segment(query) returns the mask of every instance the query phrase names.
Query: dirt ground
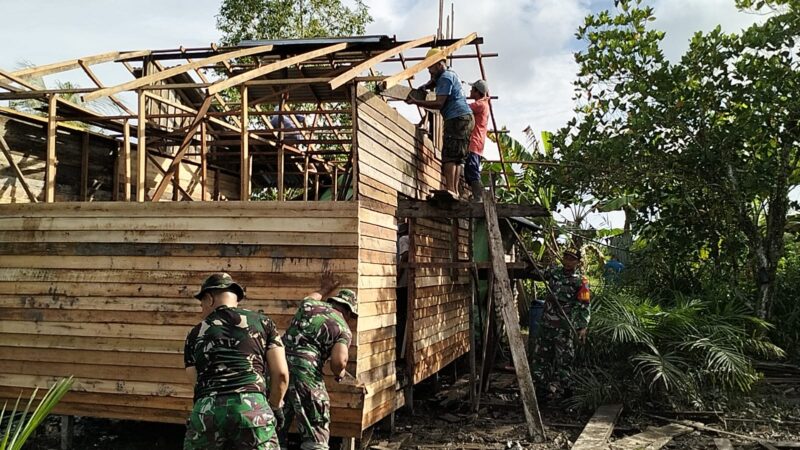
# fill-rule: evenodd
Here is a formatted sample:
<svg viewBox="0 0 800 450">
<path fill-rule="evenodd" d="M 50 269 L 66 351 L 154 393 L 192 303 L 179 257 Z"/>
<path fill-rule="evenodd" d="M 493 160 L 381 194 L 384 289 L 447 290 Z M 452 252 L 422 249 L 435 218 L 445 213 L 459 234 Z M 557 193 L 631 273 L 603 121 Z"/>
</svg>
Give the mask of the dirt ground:
<svg viewBox="0 0 800 450">
<path fill-rule="evenodd" d="M 544 450 L 569 449 L 591 416 L 544 406 L 542 412 L 548 438 L 545 443 L 533 443 L 527 439 L 521 404 L 512 373 L 500 373 L 492 375 L 492 388 L 483 397 L 479 413 L 473 413 L 467 401 L 465 380 L 453 383 L 443 378 L 439 390 L 434 383 L 424 383 L 416 388 L 414 415 L 404 409 L 396 413 L 394 433 L 389 433 L 386 426 L 379 426 L 361 442 L 362 448 L 378 450 L 417 449 L 529 449 Z M 800 388 L 779 388 L 763 388 L 751 399 L 743 400 L 737 412 L 670 415 L 664 412 L 658 413 L 679 420 L 694 420 L 715 428 L 751 438 L 751 440 L 704 431 L 695 431 L 672 440 L 664 449 L 717 449 L 713 438 L 728 437 L 736 450 L 754 450 L 763 448 L 755 439 L 800 442 Z M 74 449 L 113 450 L 140 450 L 181 449 L 184 426 L 139 422 L 78 418 L 75 423 Z M 623 411 L 612 436 L 613 440 L 644 431 L 649 426 L 659 426 L 667 423 L 642 414 Z M 53 416 L 43 427 L 28 448 L 34 450 L 60 449 L 60 419 Z"/>
</svg>

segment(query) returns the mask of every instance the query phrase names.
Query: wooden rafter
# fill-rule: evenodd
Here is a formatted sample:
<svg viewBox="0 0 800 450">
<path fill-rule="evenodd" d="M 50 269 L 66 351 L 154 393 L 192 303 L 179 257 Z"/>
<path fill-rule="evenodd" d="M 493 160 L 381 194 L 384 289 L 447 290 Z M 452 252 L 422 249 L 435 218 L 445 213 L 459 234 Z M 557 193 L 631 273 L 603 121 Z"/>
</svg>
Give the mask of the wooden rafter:
<svg viewBox="0 0 800 450">
<path fill-rule="evenodd" d="M 169 183 L 176 172 L 184 155 L 187 151 L 197 129 L 211 105 L 212 98 L 209 94 L 205 99 L 200 107 L 194 120 L 176 153 L 170 165 L 152 196 L 152 201 L 159 201 Z"/>
<path fill-rule="evenodd" d="M 346 43 L 341 43 L 311 51 L 269 64 L 243 73 L 228 79 L 220 81 L 209 86 L 208 93 L 212 95 L 230 87 L 238 85 L 250 80 L 293 65 L 307 61 L 311 59 L 344 50 L 349 45 Z"/>
<path fill-rule="evenodd" d="M 90 101 L 102 97 L 118 93 L 124 91 L 136 89 L 186 72 L 207 65 L 212 65 L 222 61 L 272 51 L 273 45 L 265 45 L 225 53 L 198 60 L 149 75 L 121 84 L 103 89 L 90 93 L 84 95 L 84 101 Z"/>
<path fill-rule="evenodd" d="M 384 80 L 384 88 L 388 88 L 397 84 L 400 82 L 410 78 L 421 71 L 426 69 L 442 59 L 450 55 L 462 47 L 471 43 L 477 38 L 477 33 L 473 32 L 466 37 L 443 49 L 442 52 L 436 55 L 431 55 L 418 63 Z"/>
<path fill-rule="evenodd" d="M 78 62 L 86 74 L 98 88 L 105 88 L 101 81 L 90 67 L 88 63 L 83 60 L 79 60 Z M 115 96 L 109 96 L 110 100 L 130 115 L 134 115 L 133 111 L 127 107 L 124 103 Z"/>
<path fill-rule="evenodd" d="M 91 65 L 147 55 L 151 53 L 148 49 L 143 51 L 123 52 L 109 52 L 85 57 L 78 59 L 73 59 L 45 65 L 18 70 L 12 73 L 16 77 L 43 76 L 79 68 L 81 60 L 85 65 Z"/>
<path fill-rule="evenodd" d="M 331 89 L 336 89 L 346 83 L 354 79 L 362 72 L 369 69 L 391 57 L 396 55 L 406 50 L 426 44 L 434 40 L 435 35 L 430 35 L 398 46 L 372 57 L 348 70 L 335 78 L 329 82 Z"/>
</svg>

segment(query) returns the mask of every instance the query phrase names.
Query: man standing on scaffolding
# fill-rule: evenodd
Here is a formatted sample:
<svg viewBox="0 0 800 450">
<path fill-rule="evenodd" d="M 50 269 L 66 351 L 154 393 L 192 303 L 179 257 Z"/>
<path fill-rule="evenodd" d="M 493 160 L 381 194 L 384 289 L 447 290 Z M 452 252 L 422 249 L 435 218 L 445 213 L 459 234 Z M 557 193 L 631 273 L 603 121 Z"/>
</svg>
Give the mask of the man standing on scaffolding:
<svg viewBox="0 0 800 450">
<path fill-rule="evenodd" d="M 446 189 L 452 193 L 457 199 L 459 195 L 458 185 L 461 171 L 468 155 L 468 147 L 471 133 L 475 123 L 472 111 L 467 104 L 458 75 L 451 69 L 447 67 L 445 57 L 440 57 L 428 70 L 431 76 L 431 80 L 420 88 L 425 89 L 435 89 L 436 100 L 421 100 L 410 97 L 406 99 L 406 103 L 440 111 L 444 120 L 444 130 L 442 154 L 442 160 Z M 440 48 L 432 48 L 426 53 L 426 58 L 443 54 Z"/>
</svg>

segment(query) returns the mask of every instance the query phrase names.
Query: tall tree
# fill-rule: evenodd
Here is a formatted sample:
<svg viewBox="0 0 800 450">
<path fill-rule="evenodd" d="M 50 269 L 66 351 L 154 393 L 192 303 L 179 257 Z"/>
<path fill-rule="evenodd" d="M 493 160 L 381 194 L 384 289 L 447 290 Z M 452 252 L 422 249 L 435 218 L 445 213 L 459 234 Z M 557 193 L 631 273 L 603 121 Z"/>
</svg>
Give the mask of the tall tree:
<svg viewBox="0 0 800 450">
<path fill-rule="evenodd" d="M 760 317 L 769 317 L 777 265 L 783 253 L 783 235 L 790 203 L 789 192 L 798 182 L 800 126 L 800 56 L 796 43 L 800 35 L 800 16 L 794 0 L 785 1 L 768 19 L 737 34 L 724 34 L 719 27 L 708 34 L 696 33 L 681 60 L 673 64 L 666 60 L 659 46 L 664 32 L 649 29 L 647 24 L 654 20 L 652 8 L 642 8 L 639 0 L 617 0 L 617 14 L 605 11 L 587 17 L 577 34 L 588 46 L 575 56 L 580 68 L 576 85 L 577 115 L 558 135 L 554 142 L 569 170 L 561 173 L 562 182 L 599 199 L 611 199 L 630 194 L 637 199 L 636 230 L 670 244 L 676 258 L 684 258 L 692 263 L 707 254 L 733 265 L 743 256 L 749 260 L 758 294 L 753 307 Z M 739 6 L 762 7 L 764 2 L 739 1 Z"/>
<path fill-rule="evenodd" d="M 341 0 L 223 0 L 217 19 L 217 28 L 224 33 L 221 42 L 226 45 L 234 45 L 243 40 L 254 39 L 276 39 L 363 35 L 366 26 L 372 19 L 363 0 L 355 0 L 353 7 L 345 6 Z"/>
</svg>

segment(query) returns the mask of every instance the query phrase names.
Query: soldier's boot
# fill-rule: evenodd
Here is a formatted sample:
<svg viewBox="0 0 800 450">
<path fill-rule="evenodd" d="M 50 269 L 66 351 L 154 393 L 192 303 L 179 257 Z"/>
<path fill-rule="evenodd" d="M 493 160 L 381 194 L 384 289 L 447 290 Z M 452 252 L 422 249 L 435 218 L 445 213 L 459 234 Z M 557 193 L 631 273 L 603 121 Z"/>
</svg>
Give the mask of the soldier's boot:
<svg viewBox="0 0 800 450">
<path fill-rule="evenodd" d="M 475 202 L 482 202 L 482 197 L 483 187 L 480 181 L 478 180 L 470 182 L 470 186 L 472 194 L 472 200 Z"/>
</svg>

